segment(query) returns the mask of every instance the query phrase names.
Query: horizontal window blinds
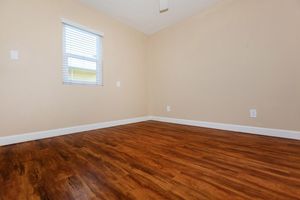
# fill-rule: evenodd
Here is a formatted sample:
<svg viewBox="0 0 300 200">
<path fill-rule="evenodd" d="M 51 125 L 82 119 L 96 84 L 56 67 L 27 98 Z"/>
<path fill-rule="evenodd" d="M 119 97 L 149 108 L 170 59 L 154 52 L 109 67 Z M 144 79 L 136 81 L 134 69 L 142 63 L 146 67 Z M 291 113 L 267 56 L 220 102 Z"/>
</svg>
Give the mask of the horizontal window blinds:
<svg viewBox="0 0 300 200">
<path fill-rule="evenodd" d="M 63 22 L 63 75 L 64 83 L 87 84 L 91 84 L 98 85 L 102 84 L 102 37 L 99 35 L 68 24 Z"/>
</svg>

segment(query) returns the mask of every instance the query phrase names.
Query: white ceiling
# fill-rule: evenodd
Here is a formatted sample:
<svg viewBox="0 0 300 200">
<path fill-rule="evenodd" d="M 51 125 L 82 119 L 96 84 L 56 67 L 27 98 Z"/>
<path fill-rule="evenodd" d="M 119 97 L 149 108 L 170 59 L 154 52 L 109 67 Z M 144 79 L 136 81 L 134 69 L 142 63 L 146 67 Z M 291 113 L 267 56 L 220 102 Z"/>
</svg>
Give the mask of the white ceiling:
<svg viewBox="0 0 300 200">
<path fill-rule="evenodd" d="M 221 0 L 169 0 L 169 11 L 164 13 L 160 14 L 159 9 L 159 0 L 79 0 L 86 3 L 111 16 L 117 19 L 122 22 L 127 24 L 147 34 L 152 34 L 183 19 L 206 9 L 210 6 Z"/>
</svg>

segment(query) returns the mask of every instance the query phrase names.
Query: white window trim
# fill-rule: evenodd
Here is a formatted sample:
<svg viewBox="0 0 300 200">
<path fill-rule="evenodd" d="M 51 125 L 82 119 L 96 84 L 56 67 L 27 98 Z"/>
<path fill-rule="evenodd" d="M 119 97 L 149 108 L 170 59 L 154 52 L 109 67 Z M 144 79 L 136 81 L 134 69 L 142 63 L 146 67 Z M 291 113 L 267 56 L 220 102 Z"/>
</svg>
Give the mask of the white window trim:
<svg viewBox="0 0 300 200">
<path fill-rule="evenodd" d="M 71 26 L 78 27 L 76 28 L 82 29 L 86 31 L 100 36 L 100 37 L 104 37 L 104 33 L 99 31 L 94 30 L 82 25 L 67 19 L 63 18 L 61 18 L 61 22 L 65 24 L 67 24 Z"/>
<path fill-rule="evenodd" d="M 64 25 L 68 25 L 91 33 L 100 36 L 100 38 L 103 38 L 104 37 L 104 33 L 102 32 L 96 31 L 87 27 L 74 22 L 66 19 L 62 17 L 61 21 L 63 26 L 62 25 L 63 31 L 62 30 L 63 38 L 62 46 L 63 52 L 63 84 L 68 85 L 74 85 L 93 86 L 102 86 L 104 85 L 103 80 L 103 44 L 101 50 L 102 51 L 101 54 L 102 54 L 101 63 L 99 63 L 99 57 L 96 61 L 98 61 L 96 63 L 98 67 L 97 68 L 97 78 L 100 80 L 97 80 L 97 83 L 85 81 L 78 81 L 74 80 L 68 81 L 69 80 L 64 80 L 65 74 L 65 57 L 66 53 L 65 46 L 65 32 Z M 81 56 L 71 54 L 70 56 L 73 57 L 77 58 Z M 100 49 L 100 41 L 99 40 L 97 44 L 99 51 Z M 96 60 L 91 59 L 91 61 L 95 61 Z"/>
</svg>

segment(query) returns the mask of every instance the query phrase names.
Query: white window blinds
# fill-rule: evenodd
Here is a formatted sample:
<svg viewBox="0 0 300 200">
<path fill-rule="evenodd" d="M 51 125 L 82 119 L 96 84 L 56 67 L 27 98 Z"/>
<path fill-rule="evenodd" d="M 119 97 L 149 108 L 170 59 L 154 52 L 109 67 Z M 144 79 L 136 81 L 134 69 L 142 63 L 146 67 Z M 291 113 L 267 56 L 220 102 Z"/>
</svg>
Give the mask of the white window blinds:
<svg viewBox="0 0 300 200">
<path fill-rule="evenodd" d="M 102 85 L 102 36 L 84 29 L 63 22 L 63 75 L 64 83 L 76 84 Z"/>
</svg>

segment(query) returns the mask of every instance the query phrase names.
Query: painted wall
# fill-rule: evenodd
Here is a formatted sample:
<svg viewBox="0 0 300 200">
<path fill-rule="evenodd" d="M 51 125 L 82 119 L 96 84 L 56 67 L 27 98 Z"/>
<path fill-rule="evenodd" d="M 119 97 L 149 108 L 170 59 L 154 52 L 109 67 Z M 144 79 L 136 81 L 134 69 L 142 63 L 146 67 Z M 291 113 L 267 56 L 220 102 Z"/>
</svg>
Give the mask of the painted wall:
<svg viewBox="0 0 300 200">
<path fill-rule="evenodd" d="M 147 114 L 146 72 L 145 48 L 147 36 L 104 15 L 93 9 L 73 0 L 0 0 L 0 126 L 0 136 L 18 134 L 101 122 L 143 116 Z M 61 18 L 65 18 L 90 28 L 104 33 L 104 87 L 62 85 L 62 31 Z M 12 48 L 20 51 L 20 61 L 10 61 L 9 52 Z M 122 88 L 116 88 L 116 81 L 121 81 Z"/>
<path fill-rule="evenodd" d="M 149 105 L 149 113 L 154 115 L 204 121 L 245 125 L 292 130 L 300 130 L 300 0 L 233 0 L 228 1 L 205 12 L 192 17 L 151 36 L 148 41 L 149 93 L 150 100 Z M 249 119 L 249 111 L 252 107 L 258 110 L 258 117 L 254 119 Z M 166 112 L 166 105 L 172 106 L 172 112 Z"/>
<path fill-rule="evenodd" d="M 206 12 L 194 16 L 149 37 L 101 13 L 74 0 L 0 0 L 0 136 L 11 135 L 101 122 L 149 115 L 154 115 L 195 120 L 294 130 L 300 130 L 300 55 L 300 2 L 295 0 L 226 0 Z M 62 85 L 62 34 L 61 17 L 105 33 L 104 44 L 104 87 L 78 86 Z M 13 49 L 20 50 L 20 60 L 16 61 L 9 60 L 9 51 Z M 252 107 L 258 109 L 258 118 L 249 119 L 249 111 Z M 122 81 L 122 88 L 116 88 L 116 81 Z M 166 105 L 172 106 L 172 112 L 166 112 Z"/>
</svg>

